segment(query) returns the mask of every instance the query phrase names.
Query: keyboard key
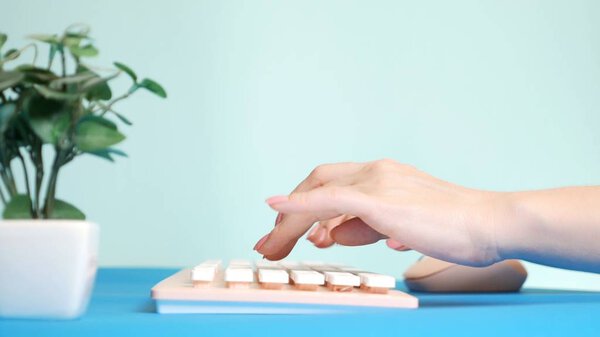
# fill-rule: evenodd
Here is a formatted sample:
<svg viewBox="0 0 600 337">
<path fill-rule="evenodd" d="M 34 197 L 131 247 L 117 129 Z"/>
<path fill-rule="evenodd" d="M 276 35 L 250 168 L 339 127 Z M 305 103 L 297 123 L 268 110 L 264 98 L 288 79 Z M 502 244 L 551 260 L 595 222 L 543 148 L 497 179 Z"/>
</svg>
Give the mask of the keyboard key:
<svg viewBox="0 0 600 337">
<path fill-rule="evenodd" d="M 360 277 L 361 285 L 361 289 L 369 292 L 376 293 L 380 293 L 384 294 L 388 292 L 389 289 L 395 288 L 396 281 L 394 277 L 387 275 L 378 274 L 374 273 L 359 273 L 358 276 Z"/>
<path fill-rule="evenodd" d="M 268 289 L 281 289 L 284 285 L 289 283 L 289 276 L 287 271 L 282 269 L 272 269 L 266 268 L 268 269 L 258 269 L 258 280 L 263 288 Z"/>
<path fill-rule="evenodd" d="M 213 266 L 217 268 L 217 269 L 221 267 L 222 261 L 220 260 L 207 260 L 197 265 L 200 266 Z"/>
<path fill-rule="evenodd" d="M 225 281 L 228 287 L 233 288 L 248 288 L 253 281 L 254 283 L 254 272 L 252 268 L 236 267 L 228 267 L 225 271 Z"/>
<path fill-rule="evenodd" d="M 338 268 L 342 271 L 351 273 L 356 274 L 364 272 L 367 272 L 364 269 L 352 267 L 341 267 L 343 268 Z"/>
<path fill-rule="evenodd" d="M 334 291 L 345 292 L 352 291 L 354 287 L 360 286 L 360 278 L 356 275 L 346 272 L 335 272 L 325 271 L 325 280 L 327 285 L 330 290 Z"/>
<path fill-rule="evenodd" d="M 214 266 L 209 266 L 199 265 L 193 268 L 192 269 L 192 275 L 191 273 L 192 280 L 205 280 L 212 281 L 217 270 L 218 269 Z"/>
<path fill-rule="evenodd" d="M 194 267 L 191 272 L 191 277 L 192 283 L 194 287 L 205 287 L 209 285 L 214 279 L 218 270 L 220 269 L 221 260 L 206 260 Z"/>
<path fill-rule="evenodd" d="M 325 276 L 321 273 L 311 270 L 290 270 L 290 277 L 293 282 L 295 288 L 301 290 L 305 290 L 316 291 L 321 284 L 322 286 L 325 282 Z"/>
<path fill-rule="evenodd" d="M 260 261 L 256 261 L 256 268 L 259 269 L 284 269 L 279 263 L 275 261 L 263 260 L 258 260 Z"/>
<path fill-rule="evenodd" d="M 249 260 L 233 259 L 235 260 L 230 260 L 229 265 L 229 267 L 238 267 L 252 268 L 253 266 L 252 262 L 248 261 Z"/>
<path fill-rule="evenodd" d="M 320 272 L 340 272 L 341 270 L 334 266 L 326 264 L 318 265 L 314 264 L 316 265 L 310 265 L 310 268 L 313 270 Z"/>
</svg>

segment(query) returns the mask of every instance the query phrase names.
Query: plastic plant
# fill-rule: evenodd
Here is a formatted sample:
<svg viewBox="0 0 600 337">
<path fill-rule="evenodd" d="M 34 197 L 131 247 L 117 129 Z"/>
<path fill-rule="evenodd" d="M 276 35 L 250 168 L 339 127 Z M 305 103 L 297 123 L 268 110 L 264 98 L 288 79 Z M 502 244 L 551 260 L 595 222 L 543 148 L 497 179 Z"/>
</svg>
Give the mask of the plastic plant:
<svg viewBox="0 0 600 337">
<path fill-rule="evenodd" d="M 68 202 L 55 198 L 60 169 L 80 155 L 89 154 L 113 161 L 113 156 L 126 156 L 123 152 L 112 147 L 125 139 L 117 124 L 132 125 L 127 118 L 114 110 L 114 105 L 143 89 L 165 99 L 167 94 L 161 85 L 149 78 L 140 79 L 130 67 L 114 61 L 114 69 L 109 70 L 96 68 L 83 62 L 99 54 L 89 34 L 89 28 L 84 25 L 71 25 L 62 35 L 30 35 L 34 42 L 21 49 L 2 50 L 7 41 L 7 35 L 0 33 L 0 198 L 5 207 L 3 214 L 4 219 L 85 219 L 84 213 Z M 123 73 L 131 79 L 132 83 L 128 90 L 119 96 L 113 95 L 109 82 Z M 48 62 L 43 66 L 37 66 L 38 47 L 36 43 L 42 43 L 49 47 Z M 33 61 L 9 68 L 15 62 L 33 51 Z M 22 170 L 22 174 L 15 175 L 16 170 Z M 53 151 L 42 151 L 49 146 Z M 21 184 L 15 183 L 19 178 L 23 180 Z"/>
</svg>

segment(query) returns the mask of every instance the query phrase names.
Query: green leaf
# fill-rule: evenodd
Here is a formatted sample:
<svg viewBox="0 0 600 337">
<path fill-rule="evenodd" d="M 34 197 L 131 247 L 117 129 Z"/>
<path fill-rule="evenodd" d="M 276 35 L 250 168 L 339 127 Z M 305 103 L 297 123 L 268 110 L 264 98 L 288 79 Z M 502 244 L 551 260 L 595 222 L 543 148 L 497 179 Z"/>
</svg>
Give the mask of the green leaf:
<svg viewBox="0 0 600 337">
<path fill-rule="evenodd" d="M 55 199 L 53 208 L 51 213 L 49 217 L 51 219 L 60 219 L 81 220 L 85 220 L 85 214 L 73 205 L 65 201 L 59 199 Z"/>
<path fill-rule="evenodd" d="M 0 137 L 4 137 L 1 134 L 3 134 L 8 128 L 10 124 L 9 124 L 16 111 L 16 104 L 12 103 L 8 103 L 6 104 L 0 105 L 0 133 Z"/>
<path fill-rule="evenodd" d="M 110 120 L 100 116 L 90 114 L 85 116 L 84 116 L 79 120 L 78 124 L 80 124 L 87 121 L 92 121 L 103 125 L 114 130 L 117 130 L 117 125 L 113 122 Z"/>
<path fill-rule="evenodd" d="M 4 72 L 0 72 L 0 91 L 4 90 L 13 86 L 17 84 L 25 77 L 21 72 L 17 71 L 6 71 Z"/>
<path fill-rule="evenodd" d="M 84 82 L 98 76 L 91 72 L 82 72 L 71 76 L 64 77 L 58 78 L 54 80 L 49 83 L 49 87 L 53 89 L 59 89 L 65 84 L 78 84 Z"/>
<path fill-rule="evenodd" d="M 25 75 L 25 81 L 31 82 L 37 84 L 46 84 L 53 80 L 58 78 L 58 76 L 52 72 L 46 69 L 33 66 L 25 64 L 27 65 L 21 65 L 15 69 L 21 72 Z"/>
<path fill-rule="evenodd" d="M 65 36 L 72 36 L 84 38 L 87 38 L 89 34 L 90 30 L 90 29 L 89 25 L 81 23 L 75 23 L 77 24 L 70 25 L 65 31 Z"/>
<path fill-rule="evenodd" d="M 123 151 L 118 149 L 110 148 L 106 150 L 108 150 L 111 154 L 114 154 L 118 156 L 124 157 L 128 157 L 128 155 Z"/>
<path fill-rule="evenodd" d="M 71 93 L 67 93 L 60 91 L 53 90 L 45 86 L 37 84 L 34 84 L 34 88 L 43 96 L 49 99 L 72 101 L 76 100 L 80 98 L 80 94 Z"/>
<path fill-rule="evenodd" d="M 139 87 L 144 88 L 155 94 L 160 97 L 164 98 L 168 97 L 166 92 L 162 86 L 156 82 L 150 79 L 146 78 L 141 81 L 138 85 Z"/>
<path fill-rule="evenodd" d="M 107 149 L 103 149 L 95 151 L 90 151 L 86 152 L 86 153 L 114 162 L 114 160 L 112 156 L 111 157 L 112 154 L 124 157 L 128 157 L 126 153 L 117 149 L 109 148 L 105 148 Z"/>
<path fill-rule="evenodd" d="M 108 110 L 115 115 L 120 121 L 129 126 L 133 125 L 133 123 L 124 116 L 121 114 L 111 109 L 112 110 Z"/>
<path fill-rule="evenodd" d="M 6 42 L 8 38 L 8 36 L 6 34 L 2 33 L 0 33 L 0 50 Z"/>
<path fill-rule="evenodd" d="M 75 143 L 80 150 L 86 152 L 92 152 L 104 149 L 118 143 L 125 139 L 124 135 L 120 133 L 117 129 L 112 127 L 105 122 L 109 120 L 99 121 L 98 119 L 88 118 L 84 118 L 77 126 L 75 132 Z"/>
<path fill-rule="evenodd" d="M 86 98 L 91 101 L 96 100 L 110 100 L 112 97 L 112 92 L 109 85 L 107 84 L 107 80 L 98 78 L 93 80 L 84 87 L 81 91 L 87 91 Z"/>
<path fill-rule="evenodd" d="M 25 101 L 24 108 L 27 118 L 31 127 L 35 133 L 44 143 L 57 144 L 65 137 L 70 125 L 70 118 L 73 106 L 65 101 L 49 99 L 35 93 Z"/>
<path fill-rule="evenodd" d="M 78 57 L 92 57 L 97 56 L 99 52 L 98 51 L 93 45 L 89 45 L 80 46 L 72 45 L 74 46 L 69 46 L 69 49 L 72 54 Z"/>
<path fill-rule="evenodd" d="M 92 72 L 95 76 L 90 79 L 88 83 L 84 84 L 85 89 L 81 89 L 85 92 L 86 97 L 89 101 L 100 100 L 110 100 L 112 97 L 112 92 L 107 82 L 114 77 L 110 77 L 103 79 L 98 75 L 85 66 L 79 65 L 76 71 L 77 73 Z"/>
<path fill-rule="evenodd" d="M 70 47 L 74 47 L 79 46 L 79 45 L 83 39 L 83 37 L 71 34 L 70 34 L 63 37 L 62 42 L 65 46 Z"/>
<path fill-rule="evenodd" d="M 37 34 L 33 34 L 28 36 L 31 39 L 33 39 L 41 42 L 53 44 L 59 44 L 60 42 L 57 35 Z"/>
<path fill-rule="evenodd" d="M 31 209 L 31 202 L 30 198 L 26 195 L 22 194 L 18 194 L 13 196 L 6 206 L 3 212 L 3 219 L 28 219 L 32 218 Z"/>
<path fill-rule="evenodd" d="M 9 49 L 4 55 L 4 60 L 7 61 L 13 60 L 19 57 L 20 53 L 17 49 Z"/>
<path fill-rule="evenodd" d="M 124 72 L 135 82 L 137 82 L 137 75 L 131 68 L 124 64 L 119 62 L 114 62 L 113 64 L 119 69 Z"/>
<path fill-rule="evenodd" d="M 124 116 L 111 108 L 107 105 L 100 102 L 98 102 L 99 107 L 105 110 L 114 114 L 120 121 L 129 126 L 133 125 L 133 123 L 128 119 Z"/>
<path fill-rule="evenodd" d="M 59 45 L 55 43 L 53 43 L 50 45 L 49 54 L 49 64 L 52 64 L 54 58 L 57 52 L 61 49 Z"/>
<path fill-rule="evenodd" d="M 101 149 L 103 150 L 91 151 L 87 151 L 86 153 L 102 158 L 107 160 L 111 162 L 114 162 L 114 160 L 110 154 L 106 149 Z"/>
</svg>

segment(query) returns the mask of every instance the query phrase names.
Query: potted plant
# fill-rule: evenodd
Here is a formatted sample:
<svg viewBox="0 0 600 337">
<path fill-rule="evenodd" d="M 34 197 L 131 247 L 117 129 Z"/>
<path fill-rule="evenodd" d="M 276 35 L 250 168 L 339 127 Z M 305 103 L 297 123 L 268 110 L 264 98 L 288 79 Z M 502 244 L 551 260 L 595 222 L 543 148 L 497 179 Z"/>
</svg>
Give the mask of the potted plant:
<svg viewBox="0 0 600 337">
<path fill-rule="evenodd" d="M 59 35 L 31 35 L 34 42 L 20 49 L 6 49 L 7 35 L 0 33 L 0 200 L 4 206 L 3 219 L 0 223 L 0 317 L 71 318 L 80 316 L 86 309 L 95 276 L 98 241 L 98 226 L 85 220 L 85 214 L 69 202 L 56 198 L 57 184 L 61 168 L 81 155 L 92 155 L 111 161 L 117 156 L 126 156 L 123 152 L 112 147 L 126 138 L 119 130 L 118 124 L 132 125 L 127 118 L 114 110 L 115 104 L 144 89 L 162 98 L 166 98 L 166 91 L 152 79 L 139 79 L 134 71 L 123 63 L 114 62 L 115 69 L 97 69 L 85 61 L 98 54 L 86 25 L 72 25 Z M 124 72 L 132 82 L 129 89 L 121 95 L 113 95 L 109 82 Z M 37 61 L 39 51 L 36 42 L 45 44 L 49 49 L 47 61 L 42 67 Z M 32 54 L 32 59 L 16 67 L 12 64 Z"/>
</svg>

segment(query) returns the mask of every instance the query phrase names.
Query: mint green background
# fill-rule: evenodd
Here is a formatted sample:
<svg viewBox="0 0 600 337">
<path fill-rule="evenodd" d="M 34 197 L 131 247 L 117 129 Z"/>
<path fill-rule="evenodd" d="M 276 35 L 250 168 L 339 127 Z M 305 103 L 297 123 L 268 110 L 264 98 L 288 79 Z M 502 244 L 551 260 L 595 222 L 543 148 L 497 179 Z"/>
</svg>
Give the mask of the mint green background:
<svg viewBox="0 0 600 337">
<path fill-rule="evenodd" d="M 412 164 L 443 179 L 472 187 L 495 190 L 521 190 L 580 184 L 599 184 L 600 172 L 600 1 L 147 1 L 4 1 L 0 9 L 0 29 L 10 34 L 9 46 L 23 45 L 25 34 L 59 32 L 71 22 L 89 22 L 102 54 L 92 64 L 107 66 L 115 59 L 131 65 L 141 74 L 160 80 L 170 92 L 166 102 L 143 92 L 116 109 L 131 117 L 136 125 L 124 128 L 129 138 L 121 147 L 131 155 L 114 165 L 95 158 L 81 158 L 64 170 L 59 182 L 59 196 L 77 204 L 102 228 L 101 265 L 188 266 L 207 258 L 260 258 L 251 250 L 257 238 L 272 228 L 275 215 L 263 202 L 267 196 L 289 192 L 313 167 L 323 162 L 364 161 L 387 157 Z M 358 248 L 336 247 L 321 251 L 302 241 L 290 258 L 341 262 L 398 275 L 419 256 L 415 253 L 396 253 L 381 244 Z M 599 275 L 563 271 L 528 264 L 531 275 L 527 285 L 600 289 Z M 124 78 L 115 84 L 122 89 L 128 84 Z"/>
</svg>

